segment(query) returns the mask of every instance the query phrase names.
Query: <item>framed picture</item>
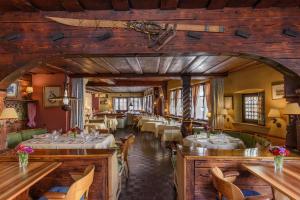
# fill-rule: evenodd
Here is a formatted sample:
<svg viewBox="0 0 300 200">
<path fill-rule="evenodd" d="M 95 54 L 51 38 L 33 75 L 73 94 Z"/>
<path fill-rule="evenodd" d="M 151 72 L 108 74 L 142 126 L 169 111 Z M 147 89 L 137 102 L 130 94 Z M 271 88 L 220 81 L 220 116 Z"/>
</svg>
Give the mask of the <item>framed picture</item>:
<svg viewBox="0 0 300 200">
<path fill-rule="evenodd" d="M 7 97 L 10 98 L 17 98 L 18 94 L 18 83 L 12 83 L 12 85 L 11 83 L 7 89 Z"/>
<path fill-rule="evenodd" d="M 45 86 L 44 89 L 43 94 L 43 98 L 44 106 L 45 108 L 54 107 L 59 107 L 61 104 L 61 102 L 59 101 L 50 100 L 50 98 L 58 97 L 61 96 L 61 87 L 59 86 Z"/>
<path fill-rule="evenodd" d="M 273 100 L 280 99 L 284 98 L 284 83 L 282 82 L 273 82 L 272 85 L 272 98 Z"/>
<path fill-rule="evenodd" d="M 224 108 L 228 110 L 231 109 L 233 109 L 233 96 L 224 96 Z"/>
</svg>

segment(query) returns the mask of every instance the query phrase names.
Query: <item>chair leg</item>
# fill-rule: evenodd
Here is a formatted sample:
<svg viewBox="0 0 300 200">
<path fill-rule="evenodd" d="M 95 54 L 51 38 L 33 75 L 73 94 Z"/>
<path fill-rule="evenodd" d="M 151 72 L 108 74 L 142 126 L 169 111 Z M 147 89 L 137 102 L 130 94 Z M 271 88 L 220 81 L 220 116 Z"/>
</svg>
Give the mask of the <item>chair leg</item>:
<svg viewBox="0 0 300 200">
<path fill-rule="evenodd" d="M 219 191 L 218 193 L 218 199 L 221 200 L 222 200 L 222 195 Z"/>
</svg>

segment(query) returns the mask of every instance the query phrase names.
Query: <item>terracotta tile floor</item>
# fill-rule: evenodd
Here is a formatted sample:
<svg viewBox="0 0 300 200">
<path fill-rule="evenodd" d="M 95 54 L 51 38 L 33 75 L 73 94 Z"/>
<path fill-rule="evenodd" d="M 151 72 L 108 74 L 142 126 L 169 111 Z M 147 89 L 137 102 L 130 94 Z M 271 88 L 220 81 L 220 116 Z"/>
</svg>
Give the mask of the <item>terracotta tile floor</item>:
<svg viewBox="0 0 300 200">
<path fill-rule="evenodd" d="M 154 135 L 150 133 L 136 133 L 135 131 L 136 138 L 135 142 L 129 152 L 129 164 L 130 172 L 129 179 L 126 181 L 124 176 L 122 183 L 122 191 L 120 195 L 120 200 L 172 200 L 176 199 L 176 192 L 173 185 L 173 170 L 170 157 L 170 150 L 161 145 L 160 141 L 154 137 Z M 116 138 L 121 137 L 128 134 L 133 132 L 129 130 L 119 130 L 116 134 Z"/>
</svg>

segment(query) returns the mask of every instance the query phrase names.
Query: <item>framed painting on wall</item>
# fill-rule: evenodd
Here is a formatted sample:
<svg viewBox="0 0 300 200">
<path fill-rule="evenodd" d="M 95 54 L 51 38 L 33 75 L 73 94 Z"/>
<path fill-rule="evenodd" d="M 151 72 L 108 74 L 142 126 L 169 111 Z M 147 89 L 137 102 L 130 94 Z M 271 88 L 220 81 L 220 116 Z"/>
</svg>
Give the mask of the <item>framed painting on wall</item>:
<svg viewBox="0 0 300 200">
<path fill-rule="evenodd" d="M 228 110 L 233 109 L 233 96 L 224 96 L 224 108 Z"/>
<path fill-rule="evenodd" d="M 47 108 L 54 107 L 58 107 L 62 104 L 61 103 L 60 101 L 50 100 L 52 98 L 61 96 L 61 87 L 59 86 L 45 86 L 44 89 L 43 93 L 43 97 L 44 107 Z"/>
<path fill-rule="evenodd" d="M 284 83 L 282 82 L 273 82 L 272 85 L 272 98 L 273 100 L 280 99 L 284 98 Z"/>
<path fill-rule="evenodd" d="M 5 95 L 9 98 L 17 98 L 18 94 L 18 83 L 13 83 L 9 85 L 7 89 L 7 95 Z"/>
</svg>

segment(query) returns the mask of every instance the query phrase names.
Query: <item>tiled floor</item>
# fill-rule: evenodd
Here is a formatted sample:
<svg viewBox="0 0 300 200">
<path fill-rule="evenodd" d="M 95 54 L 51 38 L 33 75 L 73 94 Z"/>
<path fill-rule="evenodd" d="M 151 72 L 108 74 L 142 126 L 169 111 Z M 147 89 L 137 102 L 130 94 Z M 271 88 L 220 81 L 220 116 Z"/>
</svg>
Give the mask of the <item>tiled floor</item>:
<svg viewBox="0 0 300 200">
<path fill-rule="evenodd" d="M 129 153 L 129 163 L 130 173 L 129 178 L 126 183 L 126 181 L 123 177 L 122 190 L 119 200 L 172 200 L 176 199 L 176 193 L 173 184 L 173 167 L 172 169 L 170 150 L 161 145 L 160 141 L 153 136 L 155 135 L 148 133 L 135 133 L 136 137 L 136 140 Z M 128 130 L 119 130 L 115 137 L 121 137 L 127 134 L 132 133 L 132 131 Z"/>
</svg>

